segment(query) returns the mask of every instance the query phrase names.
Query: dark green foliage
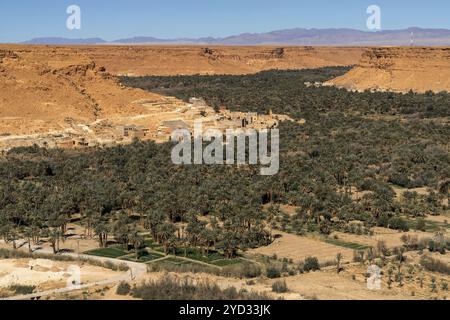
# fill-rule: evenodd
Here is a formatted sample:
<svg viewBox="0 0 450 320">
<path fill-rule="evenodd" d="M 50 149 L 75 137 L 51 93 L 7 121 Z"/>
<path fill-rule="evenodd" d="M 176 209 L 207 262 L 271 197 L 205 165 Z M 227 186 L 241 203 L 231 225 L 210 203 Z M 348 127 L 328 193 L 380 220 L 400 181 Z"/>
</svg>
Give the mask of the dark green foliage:
<svg viewBox="0 0 450 320">
<path fill-rule="evenodd" d="M 281 277 L 281 270 L 275 266 L 268 266 L 266 270 L 266 276 L 271 279 L 277 278 Z"/>
<path fill-rule="evenodd" d="M 116 293 L 119 295 L 128 295 L 131 291 L 131 287 L 129 283 L 125 282 L 120 282 L 117 288 Z"/>
<path fill-rule="evenodd" d="M 172 164 L 170 156 L 172 145 L 135 141 L 132 145 L 69 151 L 42 149 L 37 147 L 13 149 L 0 159 L 0 235 L 12 245 L 14 240 L 31 233 L 33 238 L 47 238 L 58 243 L 74 215 L 80 217 L 80 223 L 99 239 L 99 247 L 108 246 L 107 235 L 113 236 L 128 251 L 134 250 L 138 259 L 145 243 L 136 232 L 136 227 L 145 228 L 154 240 L 154 249 L 167 254 L 186 255 L 205 262 L 237 258 L 239 251 L 266 245 L 273 240 L 267 225 L 298 234 L 309 231 L 327 234 L 334 230 L 365 234 L 370 227 L 379 226 L 408 230 L 408 225 L 400 216 L 418 217 L 427 214 L 439 214 L 442 210 L 441 201 L 448 191 L 446 180 L 450 175 L 450 161 L 448 151 L 450 127 L 438 117 L 449 116 L 450 99 L 448 94 L 431 94 L 355 93 L 328 87 L 307 88 L 303 82 L 324 81 L 344 73 L 349 68 L 326 68 L 314 70 L 290 71 L 269 71 L 254 75 L 232 76 L 151 77 L 122 80 L 127 84 L 174 95 L 184 99 L 194 96 L 203 97 L 213 106 L 225 105 L 232 110 L 282 113 L 291 115 L 295 120 L 306 119 L 306 123 L 284 122 L 280 124 L 280 172 L 277 176 L 261 177 L 257 166 L 177 166 Z M 428 187 L 439 191 L 423 197 L 411 194 L 401 202 L 396 199 L 393 186 Z M 295 215 L 284 215 L 276 210 L 269 214 L 261 209 L 266 203 L 293 205 L 299 208 Z M 188 222 L 185 234 L 181 237 L 176 222 Z M 354 191 L 366 191 L 362 200 L 353 200 Z M 353 230 L 349 223 L 356 219 L 363 225 Z M 200 216 L 209 218 L 211 224 L 201 223 Z"/>
<path fill-rule="evenodd" d="M 409 229 L 408 225 L 406 221 L 400 217 L 392 217 L 388 222 L 388 226 L 392 229 L 404 231 L 409 231 Z"/>
<path fill-rule="evenodd" d="M 310 257 L 306 258 L 303 264 L 303 271 L 305 272 L 316 271 L 320 270 L 320 265 L 318 259 L 315 257 Z"/>
<path fill-rule="evenodd" d="M 411 93 L 405 95 L 390 93 L 355 93 L 328 87 L 315 88 L 314 86 L 308 88 L 302 84 L 308 82 L 323 82 L 343 74 L 350 69 L 346 67 L 329 67 L 319 69 L 283 71 L 266 71 L 251 75 L 236 76 L 228 75 L 163 77 L 159 76 L 152 76 L 131 78 L 123 77 L 121 82 L 126 85 L 177 97 L 186 101 L 192 97 L 202 97 L 211 105 L 217 107 L 224 105 L 233 110 L 266 113 L 270 110 L 279 113 L 290 114 L 296 117 L 305 117 L 305 114 L 312 117 L 319 111 L 324 113 L 337 111 L 346 112 L 352 111 L 367 115 L 379 114 L 394 115 L 398 114 L 409 115 L 418 114 L 420 118 L 441 117 L 448 116 L 450 111 L 450 95 L 446 93 L 420 95 Z"/>
<path fill-rule="evenodd" d="M 8 290 L 12 291 L 17 295 L 25 295 L 32 294 L 36 288 L 35 286 L 27 285 L 13 285 L 9 287 Z"/>
</svg>

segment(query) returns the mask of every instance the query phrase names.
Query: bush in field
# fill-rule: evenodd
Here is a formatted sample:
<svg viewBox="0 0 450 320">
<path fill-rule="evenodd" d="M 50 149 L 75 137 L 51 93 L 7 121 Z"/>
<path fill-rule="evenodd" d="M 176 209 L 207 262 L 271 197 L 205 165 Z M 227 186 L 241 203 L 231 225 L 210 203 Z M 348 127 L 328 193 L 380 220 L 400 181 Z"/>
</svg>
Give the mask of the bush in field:
<svg viewBox="0 0 450 320">
<path fill-rule="evenodd" d="M 406 221 L 400 217 L 391 217 L 393 218 L 389 219 L 388 224 L 390 229 L 399 230 L 406 232 L 409 231 L 409 228 Z"/>
<path fill-rule="evenodd" d="M 428 248 L 430 252 L 438 252 L 445 255 L 447 247 L 447 243 L 443 241 L 441 241 L 429 240 L 428 244 Z"/>
<path fill-rule="evenodd" d="M 268 268 L 267 266 L 266 274 L 268 278 L 272 279 L 281 277 L 281 273 L 280 269 L 279 269 L 275 266 L 269 266 Z"/>
<path fill-rule="evenodd" d="M 285 280 L 278 280 L 272 284 L 272 291 L 278 293 L 285 293 L 289 291 L 289 289 Z"/>
<path fill-rule="evenodd" d="M 131 286 L 127 282 L 121 281 L 123 282 L 120 282 L 117 288 L 116 292 L 118 295 L 122 295 L 124 296 L 129 294 L 131 290 Z"/>
<path fill-rule="evenodd" d="M 320 270 L 320 265 L 317 257 L 309 257 L 305 259 L 303 266 L 303 271 L 305 272 L 316 271 Z"/>
<path fill-rule="evenodd" d="M 14 292 L 17 295 L 25 295 L 32 294 L 34 291 L 36 287 L 35 286 L 25 285 L 13 285 L 8 288 L 9 290 Z"/>
<path fill-rule="evenodd" d="M 278 293 L 285 293 L 289 291 L 285 280 L 281 281 L 280 279 L 280 281 L 276 281 L 272 286 L 272 291 Z"/>
</svg>

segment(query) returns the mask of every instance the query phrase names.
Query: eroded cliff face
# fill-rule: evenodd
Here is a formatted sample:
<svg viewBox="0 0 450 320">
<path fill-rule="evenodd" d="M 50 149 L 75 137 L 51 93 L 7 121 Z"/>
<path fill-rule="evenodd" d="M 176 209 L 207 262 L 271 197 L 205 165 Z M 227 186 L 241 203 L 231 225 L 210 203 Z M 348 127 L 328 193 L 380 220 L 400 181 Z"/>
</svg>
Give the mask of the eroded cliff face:
<svg viewBox="0 0 450 320">
<path fill-rule="evenodd" d="M 344 66 L 355 65 L 360 60 L 363 48 L 355 48 L 311 47 L 239 47 L 215 46 L 211 47 L 191 46 L 120 46 L 106 47 L 86 47 L 80 49 L 95 61 L 105 66 L 112 74 L 135 76 L 155 75 L 168 76 L 172 75 L 219 74 L 229 74 L 233 75 L 250 74 L 272 69 L 295 69 L 314 68 L 330 66 Z"/>
<path fill-rule="evenodd" d="M 371 48 L 366 50 L 362 56 L 361 60 L 357 66 L 346 74 L 329 82 L 329 84 L 353 90 L 363 91 L 367 89 L 384 91 L 407 92 L 411 90 L 422 93 L 430 90 L 435 92 L 450 91 L 450 48 L 413 47 L 391 48 Z"/>
<path fill-rule="evenodd" d="M 78 121 L 86 123 L 103 118 L 108 118 L 124 114 L 140 114 L 142 107 L 132 102 L 141 99 L 158 99 L 162 97 L 139 90 L 124 88 L 119 84 L 118 80 L 86 55 L 69 50 L 58 50 L 45 47 L 41 49 L 17 48 L 8 49 L 0 48 L 0 134 L 30 134 L 61 130 L 69 127 L 69 121 Z"/>
</svg>

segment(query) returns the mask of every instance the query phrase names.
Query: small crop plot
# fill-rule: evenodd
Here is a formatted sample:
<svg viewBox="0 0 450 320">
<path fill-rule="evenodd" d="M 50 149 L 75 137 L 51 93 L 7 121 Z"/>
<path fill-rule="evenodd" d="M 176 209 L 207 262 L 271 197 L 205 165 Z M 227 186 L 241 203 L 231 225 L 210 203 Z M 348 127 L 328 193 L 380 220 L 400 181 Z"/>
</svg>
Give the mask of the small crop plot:
<svg viewBox="0 0 450 320">
<path fill-rule="evenodd" d="M 170 250 L 170 254 L 195 260 L 202 262 L 209 263 L 219 260 L 225 259 L 225 256 L 219 252 L 211 250 L 207 253 L 198 248 L 188 247 L 190 248 L 176 248 L 175 252 L 172 250 Z M 160 252 L 162 255 L 164 252 L 164 248 L 158 244 L 157 244 L 151 240 L 146 240 L 145 245 L 155 251 Z"/>
<path fill-rule="evenodd" d="M 138 254 L 138 259 L 136 259 L 136 257 L 134 254 L 130 254 L 130 255 L 121 259 L 122 260 L 138 262 L 142 262 L 144 263 L 148 262 L 164 257 L 164 255 L 158 253 L 150 252 L 142 252 Z"/>
<path fill-rule="evenodd" d="M 335 239 L 326 239 L 325 241 L 326 243 L 338 246 L 355 250 L 365 250 L 369 248 L 369 246 L 362 244 L 355 243 L 351 242 L 346 242 L 341 240 Z"/>
<path fill-rule="evenodd" d="M 110 258 L 117 258 L 128 254 L 129 253 L 125 251 L 114 247 L 109 247 L 111 248 L 104 248 L 96 249 L 85 252 L 85 254 L 93 256 L 105 257 Z"/>
</svg>

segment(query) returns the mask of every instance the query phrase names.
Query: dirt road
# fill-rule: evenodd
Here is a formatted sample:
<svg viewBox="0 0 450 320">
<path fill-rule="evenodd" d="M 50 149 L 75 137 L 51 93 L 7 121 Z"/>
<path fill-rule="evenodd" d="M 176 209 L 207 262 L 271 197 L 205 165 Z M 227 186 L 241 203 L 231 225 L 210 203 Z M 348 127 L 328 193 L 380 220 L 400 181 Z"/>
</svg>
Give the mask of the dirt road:
<svg viewBox="0 0 450 320">
<path fill-rule="evenodd" d="M 147 272 L 147 266 L 144 264 L 128 261 L 124 261 L 116 259 L 110 258 L 73 254 L 75 253 L 65 253 L 64 255 L 78 259 L 86 259 L 98 261 L 104 263 L 108 261 L 115 264 L 125 264 L 129 267 L 129 271 L 119 276 L 110 279 L 89 283 L 74 287 L 69 287 L 35 293 L 27 295 L 22 295 L 5 298 L 0 300 L 26 300 L 39 299 L 43 297 L 67 293 L 77 290 L 82 290 L 97 286 L 102 286 L 114 284 L 124 281 L 130 281 L 140 277 Z M 35 251 L 35 253 L 52 254 L 51 250 L 45 249 Z"/>
</svg>

